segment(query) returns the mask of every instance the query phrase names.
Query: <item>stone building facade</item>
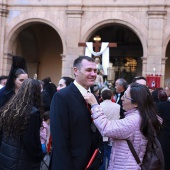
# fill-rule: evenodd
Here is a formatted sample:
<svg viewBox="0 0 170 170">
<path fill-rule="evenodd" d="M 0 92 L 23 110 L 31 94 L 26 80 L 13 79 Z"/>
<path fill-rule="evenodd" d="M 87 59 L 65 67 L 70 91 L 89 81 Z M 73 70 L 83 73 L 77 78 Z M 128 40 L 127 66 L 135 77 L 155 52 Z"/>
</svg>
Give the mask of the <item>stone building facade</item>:
<svg viewBox="0 0 170 170">
<path fill-rule="evenodd" d="M 156 74 L 161 75 L 161 86 L 164 86 L 164 80 L 170 76 L 170 0 L 127 0 L 104 0 L 102 1 L 94 0 L 16 0 L 0 0 L 0 74 L 8 74 L 10 68 L 12 55 L 18 55 L 26 58 L 29 74 L 31 78 L 36 72 L 39 79 L 49 76 L 56 85 L 61 76 L 73 76 L 72 69 L 73 60 L 79 56 L 84 54 L 84 47 L 79 47 L 78 42 L 84 42 L 93 41 L 93 37 L 98 34 L 101 34 L 102 38 L 105 42 L 114 42 L 118 43 L 118 48 L 111 51 L 111 56 L 115 62 L 114 57 L 123 55 L 128 62 L 127 58 L 134 57 L 137 63 L 136 70 L 136 75 L 140 74 L 144 76 L 148 74 Z M 121 30 L 123 33 L 123 39 L 122 37 Z"/>
</svg>

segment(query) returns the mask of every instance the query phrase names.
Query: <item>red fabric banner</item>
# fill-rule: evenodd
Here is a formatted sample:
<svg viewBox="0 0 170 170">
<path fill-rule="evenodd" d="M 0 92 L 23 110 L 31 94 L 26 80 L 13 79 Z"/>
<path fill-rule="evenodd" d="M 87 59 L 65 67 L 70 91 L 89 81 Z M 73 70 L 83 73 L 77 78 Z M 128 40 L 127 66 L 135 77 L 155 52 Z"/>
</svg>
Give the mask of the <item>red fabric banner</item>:
<svg viewBox="0 0 170 170">
<path fill-rule="evenodd" d="M 146 75 L 147 85 L 149 88 L 154 89 L 155 89 L 160 87 L 160 81 L 161 75 Z"/>
</svg>

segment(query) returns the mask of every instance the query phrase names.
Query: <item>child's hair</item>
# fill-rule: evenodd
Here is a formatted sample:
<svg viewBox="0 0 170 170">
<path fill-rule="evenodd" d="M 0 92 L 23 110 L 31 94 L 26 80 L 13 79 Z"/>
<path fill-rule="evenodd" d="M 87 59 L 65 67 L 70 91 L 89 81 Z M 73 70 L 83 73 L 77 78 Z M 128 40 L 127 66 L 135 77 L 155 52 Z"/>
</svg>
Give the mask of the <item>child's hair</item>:
<svg viewBox="0 0 170 170">
<path fill-rule="evenodd" d="M 50 111 L 46 111 L 46 113 L 45 111 L 42 117 L 44 121 L 48 121 L 46 120 L 50 119 Z"/>
</svg>

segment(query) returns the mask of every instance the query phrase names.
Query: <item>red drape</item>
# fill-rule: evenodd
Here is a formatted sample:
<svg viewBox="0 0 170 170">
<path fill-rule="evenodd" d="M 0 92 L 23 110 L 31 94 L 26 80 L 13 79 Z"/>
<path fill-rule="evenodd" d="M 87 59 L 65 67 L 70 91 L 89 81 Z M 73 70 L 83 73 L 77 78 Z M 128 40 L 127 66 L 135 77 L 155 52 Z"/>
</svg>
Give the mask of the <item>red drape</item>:
<svg viewBox="0 0 170 170">
<path fill-rule="evenodd" d="M 154 89 L 155 89 L 160 87 L 160 81 L 161 75 L 146 75 L 147 85 L 149 88 Z"/>
</svg>

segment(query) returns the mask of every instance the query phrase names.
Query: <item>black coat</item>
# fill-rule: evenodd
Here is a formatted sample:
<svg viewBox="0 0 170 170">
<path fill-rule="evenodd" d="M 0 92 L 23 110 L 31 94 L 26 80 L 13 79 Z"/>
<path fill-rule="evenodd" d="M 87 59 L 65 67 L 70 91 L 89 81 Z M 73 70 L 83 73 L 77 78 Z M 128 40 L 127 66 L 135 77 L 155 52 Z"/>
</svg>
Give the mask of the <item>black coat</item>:
<svg viewBox="0 0 170 170">
<path fill-rule="evenodd" d="M 40 112 L 34 107 L 31 114 L 30 123 L 29 123 L 25 132 L 23 136 L 20 140 L 18 139 L 13 139 L 9 138 L 5 139 L 3 134 L 3 130 L 1 130 L 0 137 L 1 138 L 0 145 L 0 170 L 39 170 L 40 168 L 40 163 L 43 157 L 42 148 L 41 150 L 40 134 L 39 130 L 40 130 L 41 123 Z"/>
<path fill-rule="evenodd" d="M 162 148 L 164 154 L 165 166 L 165 170 L 170 170 L 170 160 L 169 162 L 170 154 L 170 102 L 168 101 L 164 101 L 166 102 L 159 102 L 157 106 L 158 106 L 158 109 L 159 115 L 163 120 L 163 126 L 159 136 L 159 138 Z"/>
<path fill-rule="evenodd" d="M 92 121 L 91 117 L 90 112 L 82 95 L 74 84 L 72 84 L 56 93 L 55 94 L 52 100 L 50 110 L 50 121 L 52 137 L 52 142 L 53 146 L 52 155 L 50 166 L 50 170 L 84 170 L 90 159 L 94 150 L 102 144 L 102 138 L 98 131 L 92 133 L 91 126 Z"/>
<path fill-rule="evenodd" d="M 0 89 L 0 108 L 6 104 L 15 93 L 14 90 L 10 89 L 12 90 L 8 90 L 4 87 Z"/>
</svg>

